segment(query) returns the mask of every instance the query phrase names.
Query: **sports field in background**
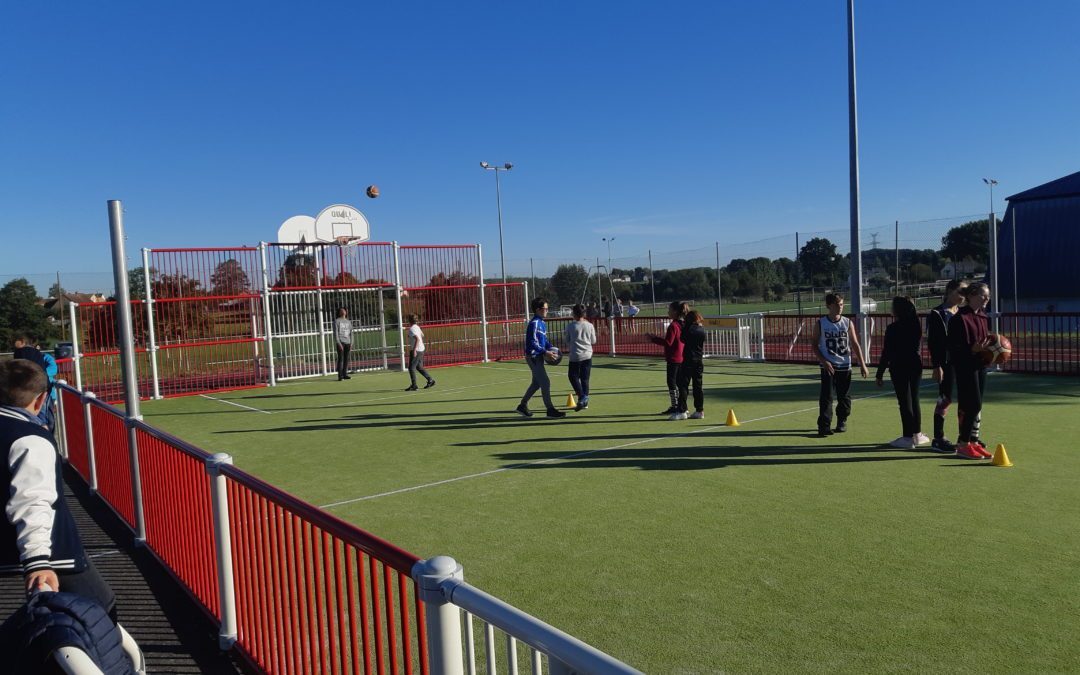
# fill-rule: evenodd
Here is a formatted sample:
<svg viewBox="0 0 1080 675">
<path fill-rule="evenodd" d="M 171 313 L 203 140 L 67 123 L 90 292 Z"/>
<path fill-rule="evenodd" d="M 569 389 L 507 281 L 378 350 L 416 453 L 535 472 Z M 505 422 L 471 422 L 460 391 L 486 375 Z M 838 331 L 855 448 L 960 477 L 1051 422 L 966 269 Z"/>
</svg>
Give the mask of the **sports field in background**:
<svg viewBox="0 0 1080 675">
<path fill-rule="evenodd" d="M 358 374 L 345 383 L 326 378 L 237 393 L 149 402 L 142 407 L 147 421 L 211 451 L 231 452 L 237 465 L 423 557 L 449 553 L 464 566 L 466 580 L 649 673 L 926 671 L 930 672 L 1075 671 L 1080 657 L 1080 380 L 995 374 L 989 378 L 983 429 L 989 446 L 1004 442 L 1015 467 L 1005 468 L 886 446 L 901 431 L 893 392 L 856 377 L 850 432 L 823 439 L 814 437 L 818 379 L 815 367 L 709 361 L 705 366 L 706 420 L 671 422 L 656 414 L 667 406 L 661 361 L 600 358 L 594 364 L 591 408 L 558 421 L 545 419 L 537 397 L 532 420 L 511 413 L 530 378 L 523 362 L 431 370 L 439 385 L 432 389 L 404 393 L 409 378 L 403 373 Z M 549 369 L 560 405 L 569 391 L 565 365 Z M 932 386 L 923 388 L 924 431 L 931 432 Z M 722 427 L 728 407 L 734 407 L 742 426 Z M 955 408 L 947 426 L 955 437 Z"/>
</svg>

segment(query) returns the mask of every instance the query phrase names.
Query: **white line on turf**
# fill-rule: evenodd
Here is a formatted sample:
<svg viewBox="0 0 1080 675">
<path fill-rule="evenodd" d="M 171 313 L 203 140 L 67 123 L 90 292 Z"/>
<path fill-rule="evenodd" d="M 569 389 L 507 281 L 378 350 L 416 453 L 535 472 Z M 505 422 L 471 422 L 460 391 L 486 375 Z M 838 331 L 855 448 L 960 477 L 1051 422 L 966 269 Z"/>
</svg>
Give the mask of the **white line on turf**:
<svg viewBox="0 0 1080 675">
<path fill-rule="evenodd" d="M 245 409 L 247 410 L 264 414 L 274 414 L 271 412 L 231 401 L 204 394 L 200 394 L 201 397 L 207 399 Z"/>
<path fill-rule="evenodd" d="M 705 427 L 683 432 L 663 435 L 608 447 L 569 454 L 553 458 L 522 463 L 481 472 L 456 477 L 346 500 L 325 504 L 319 508 L 331 508 L 358 502 L 371 500 L 438 486 L 469 479 L 487 476 L 531 466 L 551 463 L 653 442 L 683 437 L 727 427 L 723 424 Z M 818 410 L 816 406 L 741 421 L 740 425 L 744 425 L 776 418 Z M 882 392 L 862 397 L 853 400 L 864 400 L 891 395 L 893 392 Z"/>
<path fill-rule="evenodd" d="M 413 392 L 409 392 L 390 396 L 371 398 L 341 403 L 329 404 L 325 406 L 320 406 L 325 408 L 344 407 L 373 402 L 391 400 L 415 396 Z M 518 379 L 506 380 L 450 389 L 441 389 L 431 393 L 437 394 L 457 392 L 476 388 L 496 386 L 497 385 L 524 381 L 519 378 Z M 306 408 L 288 408 L 279 410 L 278 412 L 284 412 L 304 410 Z"/>
</svg>

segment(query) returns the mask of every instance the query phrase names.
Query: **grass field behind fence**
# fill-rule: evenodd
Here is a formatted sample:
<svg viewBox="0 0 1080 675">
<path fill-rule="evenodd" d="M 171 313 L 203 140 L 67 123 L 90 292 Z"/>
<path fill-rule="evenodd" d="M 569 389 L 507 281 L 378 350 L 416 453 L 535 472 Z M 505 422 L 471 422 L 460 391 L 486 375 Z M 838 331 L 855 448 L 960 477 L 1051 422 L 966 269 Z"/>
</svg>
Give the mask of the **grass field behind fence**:
<svg viewBox="0 0 1080 675">
<path fill-rule="evenodd" d="M 146 420 L 208 450 L 233 453 L 237 465 L 421 556 L 450 554 L 463 564 L 467 580 L 647 672 L 794 671 L 1060 672 L 1077 669 L 1080 657 L 1080 383 L 1077 379 L 991 375 L 983 427 L 988 444 L 1005 443 L 1016 466 L 1005 469 L 885 445 L 900 432 L 895 399 L 870 381 L 857 380 L 849 433 L 815 439 L 817 370 L 800 366 L 713 362 L 706 364 L 706 420 L 669 423 L 656 414 L 666 406 L 662 362 L 603 358 L 595 363 L 591 408 L 562 420 L 523 419 L 511 413 L 530 376 L 521 362 L 433 370 L 436 388 L 404 393 L 408 377 L 400 373 L 363 374 L 343 383 L 324 378 L 260 390 L 144 403 Z M 569 389 L 562 366 L 550 369 L 560 405 Z M 932 388 L 924 388 L 924 431 L 931 432 Z M 728 407 L 734 407 L 743 425 L 721 427 Z"/>
</svg>

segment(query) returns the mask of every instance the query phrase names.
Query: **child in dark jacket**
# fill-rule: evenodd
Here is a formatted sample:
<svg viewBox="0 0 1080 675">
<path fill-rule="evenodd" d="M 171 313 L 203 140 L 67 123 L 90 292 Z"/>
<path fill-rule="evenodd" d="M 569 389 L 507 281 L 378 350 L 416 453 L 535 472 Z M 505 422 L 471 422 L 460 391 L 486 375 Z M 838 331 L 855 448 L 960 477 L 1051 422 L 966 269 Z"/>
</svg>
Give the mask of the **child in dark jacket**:
<svg viewBox="0 0 1080 675">
<path fill-rule="evenodd" d="M 703 325 L 703 316 L 695 310 L 687 312 L 680 338 L 683 344 L 683 360 L 678 373 L 678 410 L 669 417 L 670 420 L 704 419 L 703 407 L 704 403 L 703 388 L 703 357 L 706 334 Z M 691 383 L 693 388 L 695 412 L 688 416 L 687 398 Z"/>
<path fill-rule="evenodd" d="M 954 279 L 946 285 L 943 302 L 931 311 L 927 318 L 927 342 L 934 379 L 938 384 L 938 395 L 934 411 L 934 437 L 932 441 L 932 448 L 943 453 L 954 453 L 955 447 L 944 434 L 945 418 L 951 404 L 955 378 L 954 369 L 948 358 L 947 336 L 953 319 L 964 301 L 963 293 L 969 282 L 962 280 Z"/>
<path fill-rule="evenodd" d="M 984 459 L 992 456 L 979 439 L 981 423 L 981 414 L 986 377 L 985 365 L 977 353 L 989 345 L 989 322 L 985 312 L 990 296 L 989 287 L 983 283 L 972 283 L 965 291 L 967 306 L 961 308 L 950 322 L 947 340 L 949 360 L 954 367 L 959 403 L 958 415 L 960 428 L 956 449 L 957 457 L 969 459 Z"/>
<path fill-rule="evenodd" d="M 908 297 L 894 297 L 891 311 L 896 320 L 888 325 L 885 332 L 882 352 L 876 376 L 877 387 L 883 386 L 883 373 L 888 369 L 898 402 L 902 425 L 902 435 L 890 443 L 893 447 L 907 449 L 929 445 L 931 440 L 921 431 L 921 411 L 919 401 L 919 393 L 923 368 L 921 356 L 922 327 L 914 303 Z"/>
<path fill-rule="evenodd" d="M 669 304 L 668 315 L 670 321 L 664 336 L 654 335 L 649 336 L 650 341 L 663 347 L 666 364 L 666 384 L 670 399 L 670 407 L 660 414 L 664 415 L 670 415 L 678 412 L 678 386 L 677 381 L 679 369 L 683 361 L 683 345 L 681 338 L 683 320 L 688 310 L 687 302 L 675 301 Z"/>
</svg>

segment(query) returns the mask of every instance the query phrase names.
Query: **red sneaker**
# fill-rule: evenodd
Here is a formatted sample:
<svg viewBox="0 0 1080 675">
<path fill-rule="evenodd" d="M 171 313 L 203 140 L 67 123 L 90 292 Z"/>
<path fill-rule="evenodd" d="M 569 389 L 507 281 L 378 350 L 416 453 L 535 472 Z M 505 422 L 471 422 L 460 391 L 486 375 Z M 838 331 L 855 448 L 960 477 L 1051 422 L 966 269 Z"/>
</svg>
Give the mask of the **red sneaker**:
<svg viewBox="0 0 1080 675">
<path fill-rule="evenodd" d="M 981 440 L 977 440 L 972 442 L 972 446 L 976 449 L 975 450 L 981 454 L 983 458 L 992 458 L 993 455 L 987 449 L 985 443 Z"/>
<path fill-rule="evenodd" d="M 980 460 L 985 458 L 976 444 L 969 442 L 965 442 L 956 445 L 956 456 L 959 458 Z"/>
</svg>

